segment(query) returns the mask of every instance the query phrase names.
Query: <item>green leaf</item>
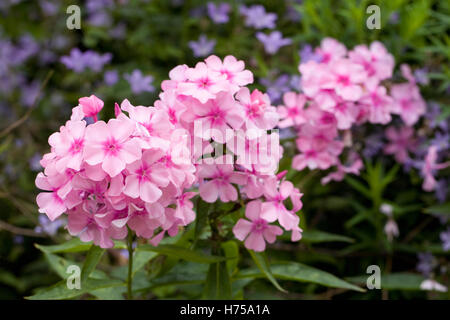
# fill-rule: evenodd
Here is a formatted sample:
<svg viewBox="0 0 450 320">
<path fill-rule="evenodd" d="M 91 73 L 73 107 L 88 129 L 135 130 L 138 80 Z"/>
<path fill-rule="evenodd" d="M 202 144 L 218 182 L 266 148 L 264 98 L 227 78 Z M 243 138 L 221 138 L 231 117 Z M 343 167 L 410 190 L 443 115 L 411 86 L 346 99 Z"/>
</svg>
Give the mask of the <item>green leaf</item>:
<svg viewBox="0 0 450 320">
<path fill-rule="evenodd" d="M 132 270 L 133 275 L 138 271 L 144 267 L 149 261 L 157 256 L 157 252 L 145 251 L 136 251 L 133 256 L 133 272 Z"/>
<path fill-rule="evenodd" d="M 92 245 L 86 257 L 85 263 L 83 265 L 81 272 L 81 283 L 85 282 L 93 271 L 100 260 L 105 250 L 96 245 Z"/>
<path fill-rule="evenodd" d="M 450 202 L 449 202 L 439 205 L 432 206 L 425 209 L 424 210 L 425 213 L 432 214 L 446 215 L 450 215 Z"/>
<path fill-rule="evenodd" d="M 362 184 L 362 183 L 355 179 L 347 175 L 345 178 L 345 181 L 352 187 L 366 197 L 366 198 L 371 199 L 371 194 L 368 188 Z"/>
<path fill-rule="evenodd" d="M 305 230 L 302 234 L 302 241 L 313 243 L 332 242 L 344 242 L 353 243 L 354 239 L 344 236 L 321 231 L 317 230 Z"/>
<path fill-rule="evenodd" d="M 251 250 L 248 250 L 251 256 L 258 268 L 262 273 L 278 290 L 286 293 L 287 291 L 282 288 L 276 280 L 271 271 L 271 268 L 267 259 L 264 253 L 258 253 Z"/>
<path fill-rule="evenodd" d="M 88 251 L 92 245 L 92 243 L 90 242 L 83 242 L 78 238 L 74 238 L 64 243 L 56 245 L 44 246 L 43 245 L 35 244 L 36 248 L 37 248 L 43 252 L 54 253 L 60 253 L 79 252 Z"/>
<path fill-rule="evenodd" d="M 239 258 L 239 247 L 235 240 L 228 240 L 230 241 L 223 242 L 221 243 L 221 247 L 224 252 L 225 256 L 227 259 L 226 263 L 230 274 L 234 274 L 232 273 L 237 269 Z"/>
<path fill-rule="evenodd" d="M 231 282 L 228 271 L 227 266 L 225 262 L 216 263 L 210 264 L 207 276 L 205 283 L 204 292 L 204 297 L 207 299 L 231 299 Z"/>
<path fill-rule="evenodd" d="M 314 283 L 329 287 L 338 288 L 342 288 L 362 292 L 366 291 L 361 288 L 339 278 L 327 272 L 296 262 L 278 262 L 270 267 L 274 277 L 278 279 L 285 280 Z M 236 278 L 257 277 L 261 277 L 264 275 L 258 274 L 255 269 L 242 270 L 241 272 Z"/>
<path fill-rule="evenodd" d="M 52 286 L 44 289 L 39 290 L 36 294 L 25 298 L 32 300 L 51 300 L 68 299 L 75 298 L 83 294 L 99 289 L 113 287 L 117 287 L 124 286 L 123 282 L 119 280 L 101 279 L 103 280 L 94 279 L 90 279 L 83 283 L 82 283 L 80 289 L 68 289 L 67 284 L 65 279 Z"/>
<path fill-rule="evenodd" d="M 207 221 L 207 217 L 208 215 L 211 211 L 214 205 L 212 204 L 207 203 L 203 201 L 199 196 L 197 200 L 196 213 L 195 225 L 194 234 L 194 238 L 193 245 L 194 247 L 201 235 L 202 231 L 206 225 Z"/>
<path fill-rule="evenodd" d="M 182 247 L 174 245 L 159 245 L 155 247 L 151 245 L 140 245 L 135 251 L 151 251 L 166 255 L 171 256 L 189 261 L 200 263 L 215 263 L 227 260 L 225 257 L 215 256 L 209 255 Z"/>
<path fill-rule="evenodd" d="M 426 279 L 422 276 L 418 274 L 410 273 L 390 273 L 392 274 L 381 275 L 381 289 L 390 290 L 422 290 L 420 287 L 421 283 Z M 365 284 L 369 275 L 361 275 L 363 276 L 349 277 L 345 279 L 352 282 L 361 284 Z"/>
</svg>

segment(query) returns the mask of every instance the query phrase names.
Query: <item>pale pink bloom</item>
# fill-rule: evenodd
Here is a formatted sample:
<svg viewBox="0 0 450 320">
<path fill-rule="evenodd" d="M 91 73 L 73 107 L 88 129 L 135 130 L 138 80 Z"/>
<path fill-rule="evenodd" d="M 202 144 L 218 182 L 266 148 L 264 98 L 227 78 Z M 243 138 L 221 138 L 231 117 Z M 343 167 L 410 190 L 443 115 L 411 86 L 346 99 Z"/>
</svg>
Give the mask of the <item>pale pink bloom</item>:
<svg viewBox="0 0 450 320">
<path fill-rule="evenodd" d="M 299 70 L 302 76 L 301 81 L 301 87 L 306 96 L 310 98 L 314 97 L 322 90 L 330 89 L 334 89 L 334 79 L 333 75 L 330 71 L 328 65 L 311 60 L 305 63 L 299 65 Z"/>
<path fill-rule="evenodd" d="M 135 129 L 135 124 L 130 121 L 112 119 L 107 123 L 100 121 L 89 126 L 86 130 L 84 156 L 86 162 L 91 165 L 101 164 L 104 171 L 108 173 L 112 178 L 125 169 L 126 165 L 131 163 L 139 159 L 141 155 L 141 148 L 139 142 L 131 136 Z"/>
<path fill-rule="evenodd" d="M 391 218 L 390 217 L 385 225 L 384 230 L 384 231 L 389 241 L 392 241 L 394 237 L 398 237 L 399 235 L 399 231 L 397 223 Z"/>
<path fill-rule="evenodd" d="M 126 227 L 117 227 L 111 224 L 109 227 L 102 227 L 100 223 L 100 217 L 96 217 L 97 214 L 93 214 L 85 211 L 80 207 L 78 207 L 69 213 L 68 218 L 68 223 L 67 228 L 70 234 L 79 236 L 82 241 L 85 242 L 93 241 L 93 243 L 103 248 L 110 248 L 114 246 L 114 242 L 110 239 L 123 239 L 127 236 L 127 231 Z M 104 217 L 107 212 L 102 210 L 99 214 Z"/>
<path fill-rule="evenodd" d="M 178 96 L 175 90 L 168 90 L 161 93 L 160 96 L 160 100 L 155 101 L 154 105 L 156 109 L 164 110 L 167 114 L 171 123 L 174 125 L 178 124 L 180 121 L 181 114 L 186 110 L 186 106 L 178 99 Z"/>
<path fill-rule="evenodd" d="M 193 134 L 205 140 L 212 139 L 219 143 L 225 143 L 227 136 L 227 130 L 238 130 L 244 122 L 244 114 L 230 93 L 220 92 L 215 99 L 211 99 L 204 104 L 200 104 L 193 102 L 189 103 L 190 108 L 182 115 L 187 122 L 195 122 L 195 124 L 199 129 Z"/>
<path fill-rule="evenodd" d="M 271 243 L 275 242 L 277 236 L 283 233 L 282 229 L 277 226 L 270 225 L 267 220 L 266 220 L 261 217 L 261 210 L 262 204 L 260 200 L 253 200 L 246 205 L 245 216 L 250 220 L 240 219 L 233 228 L 233 232 L 236 238 L 241 241 L 245 241 L 244 243 L 247 248 L 255 251 L 260 252 L 265 250 L 265 242 Z"/>
<path fill-rule="evenodd" d="M 395 62 L 394 61 L 394 57 L 387 51 L 385 47 L 381 42 L 376 41 L 371 43 L 369 48 L 365 45 L 360 45 L 356 46 L 353 50 L 349 52 L 349 56 L 350 60 L 363 66 L 369 78 L 375 78 L 378 82 L 392 77 Z"/>
<path fill-rule="evenodd" d="M 402 64 L 400 67 L 401 73 L 404 78 L 408 80 L 409 83 L 414 84 L 416 83 L 416 81 L 414 76 L 409 65 L 406 64 Z"/>
<path fill-rule="evenodd" d="M 199 193 L 203 200 L 210 203 L 215 202 L 219 197 L 222 202 L 236 201 L 238 197 L 236 188 L 231 184 L 243 185 L 246 183 L 247 177 L 244 173 L 235 171 L 232 164 L 204 164 L 199 167 L 198 176 L 202 181 L 199 188 Z M 210 180 L 203 181 L 208 178 Z"/>
<path fill-rule="evenodd" d="M 361 65 L 354 63 L 347 59 L 339 59 L 331 62 L 329 66 L 329 70 L 333 76 L 333 81 L 328 85 L 335 89 L 336 94 L 346 100 L 356 101 L 362 96 L 363 92 L 361 85 L 366 81 L 367 75 L 364 69 Z"/>
<path fill-rule="evenodd" d="M 305 114 L 304 109 L 306 103 L 306 99 L 305 95 L 301 94 L 297 94 L 294 92 L 288 92 L 283 95 L 283 99 L 284 105 L 278 106 L 277 110 L 281 120 L 278 125 L 278 127 L 283 128 L 294 126 L 298 126 L 306 122 Z"/>
<path fill-rule="evenodd" d="M 341 130 L 349 129 L 355 122 L 359 113 L 358 108 L 353 102 L 344 100 L 333 93 L 329 92 L 321 92 L 316 96 L 315 100 L 317 104 L 321 109 L 330 113 L 334 115 L 336 119 L 337 123 L 337 128 Z"/>
<path fill-rule="evenodd" d="M 249 88 L 243 88 L 236 93 L 236 98 L 244 108 L 246 122 L 246 130 L 254 130 L 258 131 L 258 129 L 267 130 L 274 128 L 277 125 L 279 117 L 275 107 L 270 105 L 270 99 L 268 95 L 263 93 L 256 89 L 250 94 Z"/>
<path fill-rule="evenodd" d="M 137 236 L 142 237 L 148 239 L 152 238 L 156 229 L 166 222 L 165 209 L 162 205 L 157 202 L 150 204 L 146 204 L 144 208 L 131 204 L 133 209 L 129 211 L 129 215 L 127 220 L 127 224 L 134 232 L 135 230 Z"/>
<path fill-rule="evenodd" d="M 193 208 L 193 204 L 191 200 L 190 199 L 194 197 L 196 194 L 195 192 L 186 192 L 181 195 L 182 196 L 177 197 L 176 202 L 175 217 L 183 222 L 183 225 L 187 225 L 193 221 L 195 220 L 196 213 L 194 212 Z"/>
<path fill-rule="evenodd" d="M 408 151 L 413 152 L 417 147 L 417 141 L 414 137 L 414 129 L 406 126 L 402 127 L 397 130 L 396 128 L 391 126 L 392 127 L 387 128 L 385 132 L 386 137 L 389 139 L 389 143 L 384 147 L 384 153 L 389 154 L 395 155 L 396 162 L 403 163 L 409 158 Z"/>
<path fill-rule="evenodd" d="M 164 165 L 158 162 L 164 155 L 163 150 L 154 149 L 144 151 L 141 159 L 132 163 L 128 164 L 126 168 L 129 173 L 126 178 L 125 183 L 124 194 L 133 198 L 139 198 L 148 203 L 155 203 L 162 195 L 161 187 L 164 187 L 168 185 L 169 181 Z"/>
<path fill-rule="evenodd" d="M 226 79 L 226 76 L 209 68 L 203 61 L 196 64 L 195 68 L 188 68 L 185 72 L 188 81 L 182 82 L 178 84 L 178 89 L 180 94 L 192 96 L 197 99 L 202 103 L 206 103 L 210 99 L 214 99 L 219 92 L 228 90 L 229 85 Z"/>
<path fill-rule="evenodd" d="M 42 174 L 44 173 L 39 173 L 36 178 L 35 183 L 38 188 L 49 192 L 42 192 L 38 194 L 36 200 L 39 208 L 39 212 L 46 214 L 51 221 L 54 221 L 58 217 L 65 212 L 67 208 L 64 202 L 63 197 L 67 194 L 61 194 L 60 190 L 62 185 L 64 184 L 64 180 L 60 178 L 54 179 L 50 179 Z"/>
<path fill-rule="evenodd" d="M 179 65 L 174 68 L 169 72 L 169 76 L 170 80 L 166 80 L 162 81 L 161 86 L 161 87 L 164 91 L 169 90 L 177 89 L 178 85 L 183 82 L 187 81 L 187 78 L 186 71 L 190 68 L 185 64 L 181 65 Z"/>
<path fill-rule="evenodd" d="M 261 206 L 261 217 L 269 222 L 273 222 L 277 220 L 285 230 L 292 230 L 299 226 L 299 218 L 296 214 L 285 207 L 284 202 L 294 191 L 293 184 L 289 181 L 283 181 L 279 182 L 277 178 L 275 177 L 265 182 L 264 193 L 266 200 Z"/>
<path fill-rule="evenodd" d="M 316 48 L 316 53 L 320 54 L 322 58 L 320 63 L 328 63 L 338 59 L 344 58 L 346 56 L 347 52 L 347 51 L 346 47 L 335 39 L 331 38 L 324 38 L 321 42 L 321 43 L 320 47 Z"/>
<path fill-rule="evenodd" d="M 321 184 L 324 185 L 328 183 L 333 180 L 336 181 L 341 181 L 344 179 L 345 175 L 350 173 L 352 174 L 359 175 L 360 171 L 363 167 L 363 163 L 361 159 L 359 157 L 353 161 L 350 165 L 346 166 L 338 162 L 337 167 L 337 171 L 331 173 L 321 179 Z"/>
<path fill-rule="evenodd" d="M 402 119 L 408 126 L 412 126 L 418 121 L 419 117 L 425 114 L 426 109 L 426 105 L 423 99 L 420 94 L 419 88 L 413 83 L 403 83 L 391 86 L 391 95 L 393 99 L 394 109 L 392 113 L 399 114 Z"/>
<path fill-rule="evenodd" d="M 437 183 L 434 176 L 436 171 L 441 170 L 449 166 L 450 166 L 450 161 L 442 163 L 437 163 L 438 151 L 437 146 L 430 146 L 427 153 L 423 167 L 421 172 L 424 178 L 424 183 L 423 181 L 422 187 L 424 190 L 429 192 L 435 189 Z"/>
<path fill-rule="evenodd" d="M 368 88 L 368 90 L 364 96 L 359 100 L 359 104 L 367 106 L 367 118 L 371 123 L 386 124 L 391 121 L 391 112 L 393 112 L 393 100 L 387 93 L 387 89 L 383 86 L 373 86 L 372 88 Z"/>
<path fill-rule="evenodd" d="M 49 138 L 49 142 L 55 154 L 58 158 L 55 163 L 56 169 L 60 172 L 64 172 L 66 168 L 70 168 L 79 171 L 83 160 L 83 153 L 85 136 L 86 122 L 82 120 L 80 121 L 67 121 L 66 125 L 62 128 L 61 132 L 54 132 Z"/>
<path fill-rule="evenodd" d="M 79 99 L 79 104 L 82 108 L 82 110 L 85 116 L 94 118 L 95 122 L 97 119 L 97 114 L 100 112 L 104 105 L 104 102 L 100 99 L 94 95 L 89 96 L 91 97 L 83 97 Z"/>
<path fill-rule="evenodd" d="M 253 74 L 249 70 L 245 70 L 245 63 L 241 60 L 238 61 L 235 57 L 230 55 L 226 56 L 222 62 L 220 58 L 214 55 L 212 55 L 205 59 L 207 67 L 214 71 L 226 76 L 226 78 L 230 84 L 230 89 L 233 93 L 238 91 L 240 86 L 244 86 L 248 84 L 253 83 Z"/>
<path fill-rule="evenodd" d="M 300 171 L 307 167 L 311 170 L 317 169 L 318 168 L 322 170 L 328 169 L 330 166 L 334 165 L 337 161 L 337 156 L 334 154 L 332 154 L 325 149 L 319 150 L 316 147 L 314 140 L 308 139 L 300 139 L 297 141 L 297 145 L 301 153 L 297 155 L 293 158 L 292 165 L 293 168 Z"/>
</svg>

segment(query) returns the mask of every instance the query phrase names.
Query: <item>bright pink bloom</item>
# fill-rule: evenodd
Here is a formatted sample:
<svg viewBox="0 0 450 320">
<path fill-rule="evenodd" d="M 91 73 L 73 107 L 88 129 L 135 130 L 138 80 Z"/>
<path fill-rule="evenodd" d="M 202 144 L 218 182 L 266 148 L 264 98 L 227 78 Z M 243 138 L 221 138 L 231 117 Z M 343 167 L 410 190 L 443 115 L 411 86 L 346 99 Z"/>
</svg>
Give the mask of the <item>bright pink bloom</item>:
<svg viewBox="0 0 450 320">
<path fill-rule="evenodd" d="M 328 63 L 338 59 L 340 59 L 346 56 L 347 52 L 347 50 L 345 46 L 336 40 L 332 38 L 325 38 L 321 41 L 321 45 L 316 50 L 317 53 L 321 55 L 322 59 L 321 58 L 321 63 Z"/>
<path fill-rule="evenodd" d="M 83 97 L 79 99 L 79 103 L 85 116 L 94 118 L 94 120 L 97 120 L 97 114 L 100 112 L 104 105 L 104 102 L 100 99 L 94 95 L 89 96 L 91 97 Z"/>
<path fill-rule="evenodd" d="M 346 100 L 355 101 L 359 99 L 362 96 L 363 92 L 361 84 L 366 80 L 367 75 L 364 69 L 361 65 L 354 63 L 347 59 L 342 59 L 338 60 L 335 60 L 330 63 L 329 69 L 333 76 L 333 81 L 328 85 L 335 89 L 337 95 L 341 97 Z"/>
<path fill-rule="evenodd" d="M 404 126 L 397 130 L 392 126 L 386 129 L 385 134 L 390 141 L 384 148 L 384 153 L 389 154 L 394 154 L 397 162 L 403 163 L 409 158 L 408 151 L 413 152 L 417 147 L 417 141 L 414 137 L 414 132 L 413 128 Z"/>
<path fill-rule="evenodd" d="M 283 233 L 282 229 L 276 226 L 270 225 L 267 220 L 263 219 L 261 216 L 261 208 L 262 204 L 260 200 L 255 200 L 248 203 L 246 207 L 245 215 L 250 221 L 244 219 L 240 219 L 233 228 L 233 232 L 236 238 L 244 242 L 246 248 L 259 252 L 264 251 L 265 249 L 265 242 L 271 243 L 275 242 L 277 236 Z"/>
<path fill-rule="evenodd" d="M 288 92 L 283 95 L 283 99 L 284 105 L 278 106 L 277 110 L 281 120 L 278 125 L 281 128 L 283 128 L 300 125 L 306 122 L 304 111 L 306 101 L 306 97 L 302 94 L 297 94 L 294 92 Z"/>
<path fill-rule="evenodd" d="M 367 118 L 371 123 L 386 124 L 391 121 L 391 113 L 393 110 L 393 101 L 391 97 L 387 93 L 387 89 L 383 86 L 372 86 L 374 87 L 369 87 L 367 92 L 359 101 L 359 103 L 367 107 Z"/>
<path fill-rule="evenodd" d="M 101 163 L 103 170 L 113 177 L 120 173 L 124 169 L 126 165 L 138 160 L 141 155 L 141 148 L 138 141 L 130 136 L 135 131 L 135 124 L 130 121 L 112 119 L 107 123 L 101 121 L 89 126 L 86 131 L 84 155 L 85 160 L 88 164 L 93 165 Z"/>
<path fill-rule="evenodd" d="M 418 121 L 419 117 L 425 114 L 426 109 L 426 105 L 423 99 L 420 94 L 419 88 L 413 83 L 403 83 L 391 86 L 391 95 L 394 100 L 394 109 L 392 113 L 399 114 L 402 119 L 408 126 L 412 126 Z"/>
</svg>

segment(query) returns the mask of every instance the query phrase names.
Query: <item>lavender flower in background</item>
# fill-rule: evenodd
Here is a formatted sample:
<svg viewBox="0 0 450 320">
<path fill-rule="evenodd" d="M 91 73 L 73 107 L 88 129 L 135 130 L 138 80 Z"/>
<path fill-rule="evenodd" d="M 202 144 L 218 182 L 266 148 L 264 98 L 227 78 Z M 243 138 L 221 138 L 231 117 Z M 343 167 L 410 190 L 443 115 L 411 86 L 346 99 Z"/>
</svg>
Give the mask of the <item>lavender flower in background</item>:
<svg viewBox="0 0 450 320">
<path fill-rule="evenodd" d="M 115 27 L 109 30 L 109 34 L 112 38 L 117 39 L 124 39 L 126 36 L 127 28 L 126 30 L 126 25 L 123 23 L 118 23 Z"/>
<path fill-rule="evenodd" d="M 199 38 L 198 41 L 189 41 L 188 44 L 191 49 L 192 49 L 194 57 L 204 57 L 212 53 L 216 44 L 216 40 L 212 39 L 213 40 L 208 40 L 207 36 L 202 34 Z"/>
<path fill-rule="evenodd" d="M 440 238 L 442 242 L 442 246 L 444 251 L 449 251 L 450 249 L 450 228 L 449 228 L 445 231 L 440 233 Z"/>
<path fill-rule="evenodd" d="M 395 11 L 390 14 L 392 15 L 390 15 L 388 20 L 390 24 L 394 24 L 392 25 L 398 24 L 399 20 L 399 15 L 398 11 Z"/>
<path fill-rule="evenodd" d="M 79 73 L 83 72 L 86 69 L 90 69 L 96 72 L 98 72 L 102 70 L 105 64 L 108 64 L 112 59 L 112 54 L 110 53 L 100 54 L 94 51 L 90 50 L 83 53 L 77 48 L 73 48 L 71 51 L 69 56 L 63 56 L 60 60 L 67 68 Z"/>
<path fill-rule="evenodd" d="M 118 70 L 109 70 L 104 73 L 104 80 L 105 84 L 111 86 L 117 83 L 119 79 L 119 75 L 117 71 Z"/>
<path fill-rule="evenodd" d="M 144 76 L 141 71 L 141 70 L 136 69 L 130 74 L 125 74 L 124 77 L 127 80 L 131 87 L 131 89 L 134 94 L 138 94 L 144 92 L 153 92 L 155 89 L 153 85 L 152 86 L 153 78 L 153 77 L 149 75 L 150 76 Z"/>
<path fill-rule="evenodd" d="M 207 5 L 207 11 L 209 16 L 214 23 L 219 24 L 227 23 L 229 20 L 229 16 L 228 16 L 231 9 L 231 7 L 229 3 L 224 2 L 216 4 L 212 2 L 208 2 Z"/>
<path fill-rule="evenodd" d="M 287 8 L 286 17 L 290 20 L 294 22 L 297 22 L 301 20 L 301 14 L 295 7 L 295 5 L 298 5 L 302 3 L 304 1 L 300 0 L 293 0 L 292 3 L 287 3 Z"/>
<path fill-rule="evenodd" d="M 202 18 L 206 13 L 206 8 L 203 6 L 199 6 L 190 10 L 190 16 L 197 19 Z"/>
<path fill-rule="evenodd" d="M 256 29 L 260 29 L 267 28 L 271 29 L 275 28 L 275 23 L 277 19 L 277 15 L 274 13 L 266 13 L 264 6 L 260 5 L 255 5 L 248 7 L 244 6 L 240 6 L 240 13 L 245 16 L 245 25 L 249 27 L 253 27 Z"/>
<path fill-rule="evenodd" d="M 416 270 L 420 272 L 424 277 L 428 277 L 432 274 L 431 273 L 436 266 L 437 262 L 435 258 L 431 253 L 426 252 L 424 253 L 419 253 L 418 252 L 417 257 L 419 261 L 416 267 Z"/>
<path fill-rule="evenodd" d="M 322 60 L 322 56 L 314 51 L 312 46 L 308 44 L 307 44 L 303 46 L 299 52 L 300 60 L 301 63 L 305 63 L 312 60 L 312 61 L 319 62 Z"/>
<path fill-rule="evenodd" d="M 384 146 L 384 144 L 383 140 L 384 134 L 381 132 L 377 132 L 368 136 L 365 140 L 365 146 L 362 153 L 365 158 L 371 158 L 378 154 Z"/>
<path fill-rule="evenodd" d="M 426 69 L 427 68 L 419 68 L 421 69 L 416 69 L 414 72 L 414 77 L 417 83 L 421 84 L 422 85 L 428 85 L 429 83 L 428 73 Z"/>
<path fill-rule="evenodd" d="M 58 219 L 54 221 L 52 221 L 44 214 L 40 214 L 38 218 L 39 224 L 34 230 L 38 233 L 45 233 L 52 236 L 56 235 L 58 229 L 66 224 L 66 221 L 63 219 Z"/>
<path fill-rule="evenodd" d="M 290 79 L 289 75 L 285 74 L 283 74 L 276 79 L 274 81 L 269 78 L 264 78 L 260 79 L 260 83 L 266 87 L 266 90 L 272 102 L 280 102 L 282 95 L 286 92 L 291 90 Z"/>
<path fill-rule="evenodd" d="M 269 34 L 268 35 L 261 32 L 256 33 L 256 37 L 264 46 L 266 53 L 270 54 L 274 54 L 282 47 L 288 45 L 292 43 L 292 40 L 288 38 L 283 38 L 282 33 L 279 31 L 274 31 Z"/>
<path fill-rule="evenodd" d="M 425 116 L 430 122 L 430 127 L 434 129 L 439 128 L 446 132 L 449 131 L 448 119 L 442 119 L 440 118 L 441 114 L 441 109 L 440 105 L 436 102 L 429 102 L 427 106 L 427 111 L 425 115 Z"/>
<path fill-rule="evenodd" d="M 448 183 L 449 181 L 443 178 L 438 180 L 437 181 L 437 185 L 435 191 L 435 196 L 439 203 L 444 203 L 446 200 L 447 195 L 448 191 Z"/>
<path fill-rule="evenodd" d="M 23 244 L 24 240 L 24 237 L 20 235 L 15 235 L 17 236 L 14 236 L 13 240 L 14 244 L 21 245 L 19 244 Z"/>
<path fill-rule="evenodd" d="M 60 4 L 55 1 L 49 0 L 40 0 L 39 3 L 40 6 L 43 13 L 48 16 L 54 16 L 58 11 L 60 7 Z"/>
<path fill-rule="evenodd" d="M 22 86 L 21 89 L 21 104 L 25 106 L 26 107 L 32 107 L 33 105 L 34 104 L 38 102 L 40 88 L 40 84 L 36 81 L 33 82 Z"/>
<path fill-rule="evenodd" d="M 430 141 L 431 145 L 436 146 L 438 150 L 438 152 L 441 151 L 448 150 L 450 147 L 450 134 L 448 133 L 442 133 L 438 131 L 439 132 L 436 132 L 434 137 Z"/>
<path fill-rule="evenodd" d="M 294 90 L 301 91 L 301 76 L 297 75 L 292 75 L 290 78 L 290 84 L 289 82 L 290 87 Z"/>
<path fill-rule="evenodd" d="M 42 160 L 42 155 L 38 153 L 35 153 L 29 160 L 29 165 L 31 170 L 37 172 L 42 170 L 43 169 L 40 163 L 41 158 Z"/>
</svg>

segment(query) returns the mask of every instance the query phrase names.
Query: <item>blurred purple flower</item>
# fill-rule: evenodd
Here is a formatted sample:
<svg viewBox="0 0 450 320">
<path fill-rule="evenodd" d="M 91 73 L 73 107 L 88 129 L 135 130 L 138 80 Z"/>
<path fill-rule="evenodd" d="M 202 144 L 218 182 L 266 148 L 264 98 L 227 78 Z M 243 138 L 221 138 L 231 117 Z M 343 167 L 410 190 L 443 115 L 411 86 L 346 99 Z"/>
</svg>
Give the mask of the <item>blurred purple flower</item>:
<svg viewBox="0 0 450 320">
<path fill-rule="evenodd" d="M 100 54 L 94 51 L 90 50 L 83 53 L 77 48 L 73 48 L 71 51 L 69 56 L 65 56 L 61 57 L 60 61 L 68 68 L 78 73 L 83 72 L 85 69 L 89 68 L 96 72 L 98 72 L 102 70 L 105 64 L 109 63 L 113 57 L 111 53 Z"/>
<path fill-rule="evenodd" d="M 370 134 L 365 140 L 365 146 L 362 152 L 363 156 L 366 158 L 371 158 L 378 154 L 380 152 L 384 145 L 383 139 L 384 135 L 382 132 L 375 132 L 377 133 Z"/>
<path fill-rule="evenodd" d="M 304 63 L 305 63 L 312 60 L 312 61 L 319 62 L 322 60 L 322 56 L 319 54 L 315 53 L 312 46 L 308 44 L 305 44 L 299 52 L 300 57 L 301 61 L 299 62 Z"/>
<path fill-rule="evenodd" d="M 126 31 L 127 31 L 125 23 L 119 23 L 113 28 L 109 30 L 109 34 L 112 38 L 117 39 L 124 39 L 126 36 Z"/>
<path fill-rule="evenodd" d="M 43 13 L 48 16 L 53 16 L 58 12 L 60 5 L 60 4 L 55 1 L 49 0 L 40 0 L 39 3 L 40 6 Z"/>
<path fill-rule="evenodd" d="M 13 240 L 14 244 L 23 244 L 24 240 L 24 237 L 20 235 L 15 235 L 17 236 L 14 236 Z"/>
<path fill-rule="evenodd" d="M 421 84 L 422 85 L 428 85 L 429 83 L 428 73 L 426 69 L 427 68 L 419 68 L 421 69 L 416 69 L 414 72 L 414 77 L 417 83 Z"/>
<path fill-rule="evenodd" d="M 111 86 L 117 83 L 119 79 L 119 75 L 117 71 L 118 70 L 109 70 L 104 73 L 104 81 L 107 85 Z"/>
<path fill-rule="evenodd" d="M 288 74 L 283 74 L 276 79 L 274 81 L 268 78 L 264 78 L 260 79 L 260 83 L 266 87 L 266 90 L 272 102 L 279 102 L 281 98 L 284 93 L 291 90 L 290 82 L 290 78 Z"/>
<path fill-rule="evenodd" d="M 131 87 L 132 92 L 136 94 L 138 94 L 142 92 L 153 92 L 155 89 L 153 85 L 152 86 L 153 78 L 153 77 L 149 75 L 150 76 L 144 76 L 141 71 L 141 70 L 136 69 L 130 74 L 125 74 L 124 77 L 127 80 Z"/>
<path fill-rule="evenodd" d="M 88 20 L 89 24 L 99 27 L 104 27 L 111 26 L 112 22 L 112 19 L 109 13 L 105 11 L 99 11 L 89 15 Z"/>
<path fill-rule="evenodd" d="M 449 228 L 445 231 L 440 233 L 440 238 L 442 242 L 442 246 L 444 251 L 449 251 L 450 249 L 450 228 Z"/>
<path fill-rule="evenodd" d="M 434 138 L 430 140 L 431 145 L 433 145 L 437 147 L 438 151 L 442 151 L 447 150 L 450 148 L 450 134 L 448 133 L 442 133 L 438 131 L 435 134 Z"/>
<path fill-rule="evenodd" d="M 437 180 L 437 185 L 435 190 L 435 194 L 436 198 L 439 202 L 439 203 L 443 203 L 446 201 L 448 190 L 448 183 L 449 181 L 445 179 L 441 179 Z"/>
<path fill-rule="evenodd" d="M 227 23 L 229 20 L 229 16 L 228 16 L 231 9 L 231 7 L 229 3 L 224 2 L 216 4 L 212 2 L 208 2 L 207 5 L 207 11 L 209 16 L 214 23 L 219 24 Z"/>
<path fill-rule="evenodd" d="M 203 34 L 199 37 L 198 41 L 189 41 L 188 44 L 191 49 L 192 49 L 194 57 L 204 57 L 210 54 L 211 54 L 214 49 L 216 42 L 217 41 L 213 39 L 209 41 L 205 34 L 204 36 Z"/>
<path fill-rule="evenodd" d="M 427 111 L 425 115 L 426 118 L 430 121 L 430 125 L 433 129 L 437 128 L 441 128 L 443 130 L 447 132 L 449 128 L 448 121 L 448 119 L 441 119 L 441 108 L 439 104 L 435 102 L 430 102 L 427 107 Z"/>
<path fill-rule="evenodd" d="M 34 104 L 38 102 L 40 88 L 40 84 L 36 81 L 34 81 L 29 84 L 23 85 L 21 88 L 21 104 L 25 106 L 26 107 L 30 107 Z"/>
<path fill-rule="evenodd" d="M 253 27 L 256 29 L 260 29 L 267 28 L 271 29 L 275 28 L 275 23 L 277 19 L 277 15 L 274 13 L 266 13 L 264 6 L 260 5 L 255 5 L 248 7 L 242 5 L 240 8 L 240 13 L 246 17 L 245 21 L 245 25 L 249 27 Z"/>
<path fill-rule="evenodd" d="M 198 19 L 203 17 L 206 13 L 206 8 L 203 6 L 199 6 L 190 10 L 190 15 L 192 18 L 196 18 Z"/>
<path fill-rule="evenodd" d="M 432 270 L 436 267 L 437 263 L 436 259 L 435 258 L 431 253 L 426 252 L 424 253 L 419 253 L 418 252 L 417 257 L 419 261 L 416 267 L 416 270 L 426 277 L 430 276 Z"/>
<path fill-rule="evenodd" d="M 398 11 L 394 11 L 394 13 L 393 11 L 389 17 L 389 23 L 394 25 L 397 24 L 398 24 L 399 20 L 399 15 Z"/>
<path fill-rule="evenodd" d="M 58 219 L 54 221 L 52 221 L 44 214 L 40 214 L 38 218 L 39 222 L 39 225 L 33 230 L 38 233 L 45 233 L 52 236 L 56 235 L 58 229 L 66 224 L 66 221 L 63 219 Z"/>
<path fill-rule="evenodd" d="M 269 54 L 274 54 L 282 47 L 288 45 L 292 43 L 292 40 L 288 38 L 283 38 L 282 33 L 279 31 L 274 31 L 269 34 L 268 35 L 261 32 L 256 33 L 256 38 L 262 43 L 263 43 L 265 51 Z"/>
<path fill-rule="evenodd" d="M 40 153 L 35 153 L 29 160 L 29 165 L 31 170 L 37 172 L 42 170 L 43 169 L 40 163 L 41 158 L 42 160 L 42 155 L 38 154 Z"/>
</svg>

